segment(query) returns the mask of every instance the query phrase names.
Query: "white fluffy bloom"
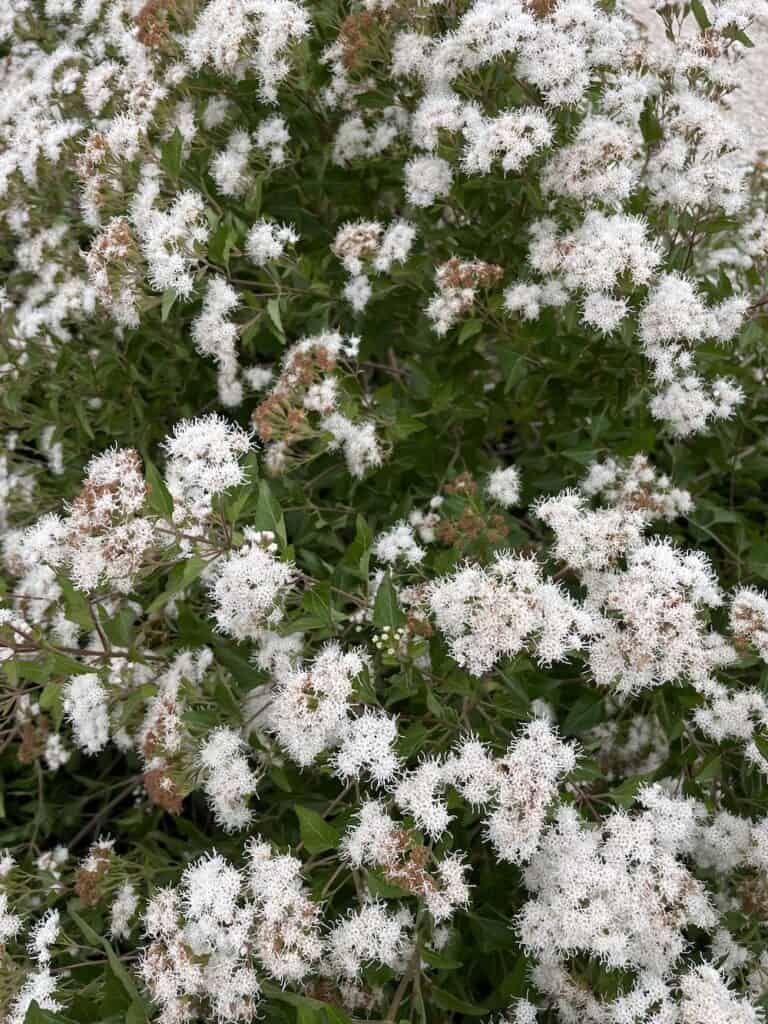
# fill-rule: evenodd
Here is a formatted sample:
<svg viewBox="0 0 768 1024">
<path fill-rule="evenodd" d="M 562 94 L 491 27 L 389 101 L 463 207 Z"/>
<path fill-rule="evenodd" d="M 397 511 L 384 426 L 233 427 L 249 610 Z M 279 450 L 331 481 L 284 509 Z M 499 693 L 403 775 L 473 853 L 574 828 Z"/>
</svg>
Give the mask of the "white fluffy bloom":
<svg viewBox="0 0 768 1024">
<path fill-rule="evenodd" d="M 378 560 L 387 564 L 392 564 L 401 561 L 408 565 L 416 565 L 423 560 L 426 552 L 416 541 L 414 531 L 411 525 L 404 521 L 400 521 L 388 530 L 380 534 L 375 538 L 373 550 L 375 556 Z"/>
<path fill-rule="evenodd" d="M 250 229 L 246 239 L 246 250 L 249 257 L 255 265 L 261 267 L 272 261 L 280 259 L 283 255 L 287 246 L 297 244 L 299 236 L 292 226 L 269 221 L 262 219 L 255 222 Z"/>
<path fill-rule="evenodd" d="M 394 718 L 382 712 L 367 710 L 358 717 L 348 721 L 342 732 L 341 743 L 333 758 L 334 773 L 344 780 L 358 779 L 365 770 L 377 784 L 382 785 L 390 781 L 399 769 L 400 761 L 394 750 L 397 737 L 397 724 Z"/>
<path fill-rule="evenodd" d="M 606 614 L 595 626 L 596 636 L 589 648 L 589 665 L 599 685 L 613 685 L 620 693 L 628 693 L 684 679 L 706 692 L 715 670 L 732 662 L 736 654 L 720 635 L 706 628 L 706 609 L 720 606 L 722 597 L 708 560 L 701 552 L 680 551 L 667 541 L 650 541 L 630 550 L 626 557 L 626 570 L 593 577 L 587 581 L 591 591 L 590 599 Z"/>
<path fill-rule="evenodd" d="M 636 132 L 604 116 L 588 116 L 581 124 L 573 141 L 557 151 L 544 168 L 541 179 L 544 192 L 553 192 L 585 203 L 596 199 L 608 206 L 617 207 L 630 196 L 640 170 L 639 149 Z"/>
<path fill-rule="evenodd" d="M 510 466 L 503 468 L 499 467 L 491 472 L 486 483 L 486 492 L 490 498 L 506 508 L 512 507 L 518 503 L 520 498 L 520 474 L 516 467 Z"/>
<path fill-rule="evenodd" d="M 603 569 L 615 564 L 620 557 L 641 543 L 648 520 L 642 509 L 613 508 L 593 510 L 588 508 L 585 498 L 578 491 L 565 491 L 555 497 L 543 499 L 535 505 L 535 514 L 555 532 L 556 542 L 553 549 L 555 557 L 577 570 Z"/>
<path fill-rule="evenodd" d="M 494 161 L 500 158 L 504 172 L 518 172 L 532 155 L 550 145 L 553 137 L 553 129 L 545 113 L 535 108 L 528 107 L 504 112 L 492 118 L 477 116 L 468 117 L 464 129 L 465 145 L 462 157 L 462 166 L 467 173 L 489 173 Z"/>
<path fill-rule="evenodd" d="M 96 754 L 106 746 L 109 736 L 108 694 L 99 677 L 94 672 L 71 677 L 63 692 L 63 710 L 72 725 L 75 743 L 88 754 Z"/>
<path fill-rule="evenodd" d="M 278 167 L 284 164 L 286 159 L 285 148 L 290 140 L 290 136 L 286 122 L 280 115 L 274 115 L 259 123 L 253 138 L 256 146 L 266 153 L 272 167 Z"/>
<path fill-rule="evenodd" d="M 247 433 L 238 426 L 215 414 L 195 419 L 182 421 L 176 424 L 172 435 L 166 439 L 163 446 L 168 457 L 166 484 L 174 502 L 174 522 L 183 522 L 189 517 L 203 521 L 210 515 L 213 498 L 231 488 L 244 482 L 245 475 L 239 459 L 251 449 L 251 442 Z"/>
<path fill-rule="evenodd" d="M 768 662 L 768 598 L 762 593 L 749 588 L 741 588 L 733 594 L 730 610 L 730 628 L 736 638 L 753 646 L 764 661 Z"/>
<path fill-rule="evenodd" d="M 278 86 L 291 71 L 287 56 L 290 47 L 307 35 L 310 29 L 310 18 L 303 4 L 294 0 L 211 0 L 198 16 L 192 29 L 183 39 L 186 58 L 194 70 L 210 63 L 221 74 L 242 77 L 241 61 L 245 60 L 259 77 L 261 96 L 267 102 L 276 103 Z"/>
<path fill-rule="evenodd" d="M 223 632 L 240 640 L 256 638 L 265 624 L 278 622 L 282 617 L 282 601 L 293 584 L 295 576 L 293 565 L 278 559 L 270 548 L 274 546 L 272 537 L 245 527 L 243 545 L 215 565 L 215 574 L 210 591 L 214 607 L 213 612 L 217 627 Z"/>
<path fill-rule="evenodd" d="M 369 750 L 362 735 L 357 737 L 362 746 L 354 748 L 355 732 L 348 734 L 348 713 L 355 680 L 369 664 L 363 650 L 354 649 L 344 652 L 336 642 L 327 643 L 308 667 L 288 670 L 276 680 L 269 717 L 271 727 L 283 747 L 294 761 L 303 767 L 308 766 L 324 751 L 337 746 L 349 734 L 351 745 L 343 752 L 339 768 L 343 775 L 355 755 L 367 759 Z M 381 742 L 382 736 L 378 732 L 370 737 L 376 743 Z"/>
<path fill-rule="evenodd" d="M 763 1013 L 746 999 L 729 990 L 721 973 L 714 966 L 705 963 L 695 967 L 680 978 L 679 983 L 682 995 L 680 1007 L 680 1024 L 717 1024 L 726 1020 L 731 1024 L 761 1024 Z"/>
<path fill-rule="evenodd" d="M 22 926 L 22 919 L 16 914 L 11 912 L 8 907 L 8 900 L 6 892 L 0 892 L 0 944 L 6 944 L 17 935 Z"/>
<path fill-rule="evenodd" d="M 247 876 L 256 918 L 255 942 L 257 955 L 270 975 L 282 983 L 299 982 L 317 966 L 326 948 L 320 930 L 320 906 L 309 898 L 301 876 L 302 865 L 298 859 L 285 855 L 276 855 L 268 844 L 257 838 L 249 842 Z"/>
<path fill-rule="evenodd" d="M 370 421 L 353 422 L 340 412 L 334 412 L 322 421 L 322 427 L 331 434 L 332 440 L 328 446 L 329 451 L 342 448 L 348 468 L 353 476 L 360 478 L 370 469 L 381 465 L 383 458 L 382 450 L 376 434 L 375 424 Z"/>
<path fill-rule="evenodd" d="M 438 839 L 446 830 L 452 819 L 442 795 L 446 782 L 444 766 L 437 758 L 429 757 L 423 760 L 417 768 L 407 773 L 398 784 L 394 796 L 398 805 L 413 817 L 418 827 L 422 829 L 433 839 Z"/>
<path fill-rule="evenodd" d="M 143 180 L 134 196 L 131 206 L 131 217 L 140 239 L 142 251 L 148 265 L 148 278 L 153 289 L 159 293 L 173 288 L 181 297 L 190 298 L 194 287 L 193 271 L 202 246 L 209 236 L 209 227 L 204 215 L 204 200 L 198 193 L 188 190 L 179 193 L 165 212 L 154 206 L 161 192 L 156 178 L 149 176 Z"/>
<path fill-rule="evenodd" d="M 453 174 L 450 164 L 442 158 L 434 157 L 420 157 L 410 160 L 405 167 L 406 196 L 409 202 L 418 207 L 428 207 L 438 198 L 449 195 L 453 179 Z"/>
<path fill-rule="evenodd" d="M 529 723 L 498 763 L 497 789 L 494 808 L 486 819 L 486 834 L 500 860 L 521 863 L 530 860 L 536 851 L 546 820 L 547 811 L 557 793 L 560 782 L 576 765 L 576 752 L 572 745 L 561 740 L 546 720 L 537 717 Z"/>
<path fill-rule="evenodd" d="M 255 792 L 258 779 L 251 769 L 245 753 L 247 748 L 239 734 L 224 725 L 214 730 L 207 738 L 199 750 L 198 759 L 201 771 L 203 789 L 209 799 L 217 821 L 228 832 L 244 828 L 249 824 L 253 816 L 245 801 Z"/>
<path fill-rule="evenodd" d="M 689 851 L 697 833 L 697 813 L 692 801 L 671 799 L 654 787 L 640 793 L 645 810 L 633 817 L 618 812 L 605 819 L 601 830 L 584 827 L 573 807 L 562 807 L 544 837 L 538 854 L 524 870 L 524 883 L 532 895 L 520 914 L 518 925 L 523 944 L 539 956 L 553 960 L 581 955 L 592 956 L 612 968 L 646 970 L 663 977 L 671 970 L 687 946 L 685 931 L 691 925 L 710 930 L 717 920 L 702 883 L 692 876 L 680 858 Z"/>
<path fill-rule="evenodd" d="M 224 150 L 216 155 L 210 166 L 210 173 L 216 184 L 218 191 L 224 196 L 239 196 L 245 193 L 252 182 L 252 178 L 248 171 L 248 160 L 253 145 L 247 132 L 241 131 L 235 131 L 230 137 Z"/>
<path fill-rule="evenodd" d="M 501 657 L 511 657 L 528 647 L 543 665 L 562 659 L 583 646 L 583 636 L 590 630 L 591 618 L 555 584 L 544 579 L 540 566 L 535 561 L 524 557 L 501 553 L 488 569 L 472 564 L 465 565 L 450 576 L 433 581 L 428 588 L 429 606 L 439 629 L 446 635 L 452 657 L 475 676 L 485 674 Z"/>
<path fill-rule="evenodd" d="M 372 962 L 378 962 L 396 970 L 400 969 L 410 949 L 410 943 L 403 923 L 399 916 L 389 912 L 382 903 L 372 902 L 351 913 L 332 928 L 328 935 L 328 954 L 333 969 L 343 977 L 356 977 L 363 967 Z"/>
<path fill-rule="evenodd" d="M 129 938 L 131 929 L 131 920 L 135 916 L 138 906 L 138 895 L 133 885 L 127 881 L 122 884 L 113 901 L 110 910 L 110 933 L 114 938 L 121 939 Z"/>
</svg>

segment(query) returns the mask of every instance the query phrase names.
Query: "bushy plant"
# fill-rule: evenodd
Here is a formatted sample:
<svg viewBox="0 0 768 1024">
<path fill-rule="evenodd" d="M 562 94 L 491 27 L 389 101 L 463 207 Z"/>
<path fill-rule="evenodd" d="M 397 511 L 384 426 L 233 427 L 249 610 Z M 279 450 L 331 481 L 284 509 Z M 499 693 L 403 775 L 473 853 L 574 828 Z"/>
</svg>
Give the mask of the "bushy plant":
<svg viewBox="0 0 768 1024">
<path fill-rule="evenodd" d="M 741 63 L 763 0 L 656 0 L 659 39 L 606 0 L 12 0 L 0 12 L 1 395 L 0 520 L 3 529 L 0 622 L 0 1018 L 8 1024 L 268 1021 L 304 1024 L 502 1020 L 512 1024 L 756 1024 L 768 1000 L 768 601 L 765 297 L 768 248 L 765 170 L 736 127 Z"/>
</svg>

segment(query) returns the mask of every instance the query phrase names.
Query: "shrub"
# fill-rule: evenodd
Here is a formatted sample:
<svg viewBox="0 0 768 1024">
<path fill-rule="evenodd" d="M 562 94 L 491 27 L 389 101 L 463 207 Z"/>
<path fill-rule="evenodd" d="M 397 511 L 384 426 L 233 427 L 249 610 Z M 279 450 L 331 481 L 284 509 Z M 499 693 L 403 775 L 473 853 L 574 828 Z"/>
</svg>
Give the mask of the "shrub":
<svg viewBox="0 0 768 1024">
<path fill-rule="evenodd" d="M 767 5 L 733 0 L 656 3 L 661 39 L 600 0 L 14 0 L 1 14 L 0 205 L 3 221 L 0 362 L 5 439 L 0 465 L 2 527 L 0 878 L 0 1015 L 9 1024 L 57 1022 L 435 1022 L 499 1016 L 510 1024 L 755 1024 L 768 997 L 768 634 L 764 319 L 768 242 L 765 168 L 745 144 L 735 116 L 751 24 Z"/>
</svg>

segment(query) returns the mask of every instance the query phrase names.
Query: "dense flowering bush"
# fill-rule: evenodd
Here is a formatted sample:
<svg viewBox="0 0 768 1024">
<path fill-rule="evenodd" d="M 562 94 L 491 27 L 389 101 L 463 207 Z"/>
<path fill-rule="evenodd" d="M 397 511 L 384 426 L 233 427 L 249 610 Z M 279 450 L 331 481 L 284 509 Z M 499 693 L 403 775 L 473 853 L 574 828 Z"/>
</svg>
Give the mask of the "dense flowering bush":
<svg viewBox="0 0 768 1024">
<path fill-rule="evenodd" d="M 2 572 L 0 576 L 0 1020 L 8 1024 L 451 1022 L 483 1019 L 518 1024 L 758 1024 L 768 1003 L 768 445 L 766 438 L 768 179 L 736 127 L 741 63 L 763 0 L 654 0 L 661 33 L 650 35 L 608 0 L 9 0 L 0 9 L 0 355 Z"/>
</svg>

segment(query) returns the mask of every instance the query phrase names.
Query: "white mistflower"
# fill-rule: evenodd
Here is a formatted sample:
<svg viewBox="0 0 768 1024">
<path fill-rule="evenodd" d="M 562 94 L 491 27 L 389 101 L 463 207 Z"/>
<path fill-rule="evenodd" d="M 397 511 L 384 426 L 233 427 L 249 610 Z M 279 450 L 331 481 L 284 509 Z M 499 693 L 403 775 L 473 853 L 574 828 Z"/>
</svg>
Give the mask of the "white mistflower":
<svg viewBox="0 0 768 1024">
<path fill-rule="evenodd" d="M 387 564 L 394 564 L 401 561 L 407 565 L 416 565 L 423 560 L 426 553 L 424 549 L 416 543 L 413 527 L 406 522 L 402 521 L 375 538 L 373 552 L 378 560 Z"/>
<path fill-rule="evenodd" d="M 355 977 L 361 972 L 362 968 L 372 962 L 381 963 L 395 970 L 401 969 L 410 949 L 410 941 L 406 930 L 399 917 L 388 911 L 383 903 L 372 902 L 351 913 L 332 928 L 327 936 L 328 954 L 332 967 L 340 976 Z"/>
<path fill-rule="evenodd" d="M 163 446 L 167 455 L 166 484 L 174 502 L 174 522 L 183 522 L 189 517 L 198 520 L 205 520 L 211 514 L 211 504 L 214 497 L 244 482 L 245 475 L 239 459 L 252 448 L 248 433 L 214 413 L 194 420 L 185 420 L 176 424 L 172 435 L 166 439 Z"/>
<path fill-rule="evenodd" d="M 17 935 L 22 926 L 22 919 L 17 915 L 9 911 L 7 895 L 5 892 L 0 892 L 0 943 L 6 944 Z"/>
<path fill-rule="evenodd" d="M 277 558 L 270 548 L 274 547 L 272 537 L 246 527 L 244 531 L 245 543 L 215 565 L 215 574 L 210 591 L 215 621 L 219 630 L 239 640 L 257 637 L 260 629 L 267 623 L 277 623 L 282 617 L 281 603 L 295 580 L 294 566 Z"/>
<path fill-rule="evenodd" d="M 88 754 L 96 754 L 106 746 L 109 736 L 108 694 L 99 677 L 94 672 L 71 677 L 63 692 L 63 710 L 72 725 L 75 743 Z"/>
<path fill-rule="evenodd" d="M 342 729 L 341 743 L 333 758 L 334 772 L 341 778 L 347 780 L 358 778 L 366 770 L 375 783 L 382 785 L 390 781 L 399 769 L 400 761 L 394 750 L 398 734 L 396 720 L 387 714 L 366 710 L 362 715 L 349 721 Z"/>
<path fill-rule="evenodd" d="M 768 596 L 750 588 L 741 588 L 733 595 L 730 611 L 730 628 L 736 638 L 743 643 L 748 643 L 753 646 L 764 661 L 768 662 Z"/>
<path fill-rule="evenodd" d="M 239 734 L 222 725 L 210 734 L 199 750 L 198 759 L 202 776 L 202 786 L 209 800 L 218 823 L 228 832 L 245 828 L 253 818 L 245 800 L 256 791 L 257 778 L 251 769 L 245 753 L 246 747 Z"/>
<path fill-rule="evenodd" d="M 231 135 L 224 150 L 216 155 L 210 167 L 210 172 L 220 193 L 225 196 L 239 196 L 246 192 L 252 182 L 252 178 L 248 173 L 248 160 L 252 145 L 249 135 L 243 131 L 237 131 Z"/>
<path fill-rule="evenodd" d="M 119 889 L 110 909 L 110 934 L 116 939 L 125 939 L 129 937 L 131 929 L 131 921 L 136 914 L 138 906 L 138 895 L 131 882 L 124 882 Z"/>
<path fill-rule="evenodd" d="M 347 736 L 349 708 L 355 681 L 368 666 L 368 659 L 362 650 L 354 649 L 344 652 L 336 642 L 328 642 L 309 666 L 289 669 L 276 680 L 269 717 L 270 725 L 281 745 L 295 762 L 304 768 L 314 762 L 322 752 L 338 746 Z M 339 767 L 344 774 L 348 758 L 358 756 L 366 759 L 369 747 L 347 748 Z M 375 742 L 381 742 L 381 735 L 376 735 Z M 364 743 L 365 739 L 362 735 L 359 740 Z"/>
<path fill-rule="evenodd" d="M 498 467 L 489 474 L 486 484 L 486 492 L 492 500 L 507 508 L 515 506 L 520 501 L 520 474 L 516 467 L 509 466 L 505 468 Z"/>
<path fill-rule="evenodd" d="M 453 179 L 453 174 L 450 164 L 441 158 L 433 157 L 421 157 L 410 160 L 405 167 L 406 196 L 409 202 L 418 207 L 427 207 L 433 204 L 437 198 L 445 197 L 449 194 Z"/>
<path fill-rule="evenodd" d="M 545 113 L 534 108 L 521 108 L 502 113 L 492 118 L 468 116 L 463 131 L 466 142 L 462 156 L 462 167 L 468 173 L 489 173 L 495 160 L 500 159 L 503 172 L 518 172 L 533 154 L 550 145 L 553 137 L 553 129 Z"/>
<path fill-rule="evenodd" d="M 246 250 L 249 257 L 255 265 L 261 267 L 272 261 L 279 260 L 283 256 L 287 246 L 297 244 L 299 236 L 291 225 L 280 224 L 261 219 L 255 222 L 250 229 L 246 239 Z"/>
<path fill-rule="evenodd" d="M 253 140 L 257 148 L 265 152 L 272 167 L 281 167 L 286 161 L 285 147 L 291 139 L 285 120 L 279 115 L 274 115 L 260 122 L 254 134 Z"/>
<path fill-rule="evenodd" d="M 537 562 L 523 557 L 501 553 L 487 570 L 478 565 L 466 564 L 449 577 L 435 579 L 428 587 L 429 606 L 438 628 L 446 637 L 452 657 L 474 675 L 479 676 L 489 671 L 501 657 L 511 657 L 527 648 L 544 664 L 561 660 L 584 646 L 584 636 L 591 630 L 591 617 L 555 584 L 545 579 Z"/>
</svg>

